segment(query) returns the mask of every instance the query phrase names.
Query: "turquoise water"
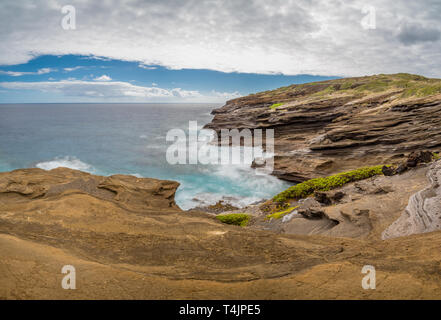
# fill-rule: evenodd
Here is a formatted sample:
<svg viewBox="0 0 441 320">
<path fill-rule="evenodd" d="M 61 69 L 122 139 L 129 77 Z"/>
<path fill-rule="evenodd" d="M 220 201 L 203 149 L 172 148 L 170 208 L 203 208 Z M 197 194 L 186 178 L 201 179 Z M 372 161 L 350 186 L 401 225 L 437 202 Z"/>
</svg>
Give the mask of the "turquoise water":
<svg viewBox="0 0 441 320">
<path fill-rule="evenodd" d="M 184 210 L 202 204 L 214 203 L 222 198 L 237 205 L 244 205 L 270 197 L 289 186 L 286 182 L 281 181 L 272 176 L 259 176 L 247 165 L 171 165 L 166 162 L 166 150 L 172 144 L 164 139 L 170 129 L 178 128 L 188 131 L 188 121 L 197 121 L 200 128 L 212 119 L 211 110 L 220 106 L 216 104 L 16 104 L 12 105 L 0 104 L 0 171 L 8 171 L 19 168 L 39 167 L 43 169 L 50 169 L 61 166 L 77 169 L 100 175 L 123 174 L 131 174 L 136 176 L 175 180 L 181 183 L 176 195 L 176 201 Z"/>
</svg>

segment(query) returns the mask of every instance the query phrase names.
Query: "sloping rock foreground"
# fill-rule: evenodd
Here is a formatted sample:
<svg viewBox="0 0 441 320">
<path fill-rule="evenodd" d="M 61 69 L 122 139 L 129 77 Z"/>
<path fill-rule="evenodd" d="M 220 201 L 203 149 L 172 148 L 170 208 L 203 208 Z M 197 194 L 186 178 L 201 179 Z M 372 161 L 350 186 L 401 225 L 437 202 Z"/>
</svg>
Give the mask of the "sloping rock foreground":
<svg viewBox="0 0 441 320">
<path fill-rule="evenodd" d="M 0 175 L 0 299 L 81 299 L 85 298 L 124 299 L 243 299 L 394 298 L 441 298 L 441 231 L 382 241 L 378 238 L 367 240 L 318 236 L 277 234 L 265 231 L 222 224 L 209 214 L 182 211 L 174 204 L 173 196 L 178 184 L 174 182 L 123 176 L 101 177 L 63 168 L 50 171 L 35 169 L 18 170 Z M 361 272 L 363 265 L 374 265 L 377 272 L 376 290 L 364 290 L 360 284 L 363 276 Z M 72 264 L 76 270 L 77 281 L 75 290 L 63 290 L 61 267 Z"/>
<path fill-rule="evenodd" d="M 383 232 L 382 238 L 385 239 L 408 235 L 434 231 L 441 229 L 441 161 L 437 161 L 428 169 L 427 176 L 430 184 L 425 188 L 412 195 L 404 212 L 394 223 Z"/>
<path fill-rule="evenodd" d="M 267 219 L 268 213 L 262 213 L 256 216 L 254 223 L 249 227 L 270 230 L 274 232 L 292 234 L 319 235 L 377 240 L 381 238 L 382 232 L 403 215 L 410 199 L 415 194 L 426 188 L 429 184 L 427 175 L 434 171 L 429 169 L 430 165 L 425 164 L 401 174 L 392 176 L 381 175 L 347 184 L 339 188 L 324 192 L 319 192 L 306 199 L 292 202 L 289 206 L 296 209 L 282 218 L 276 219 Z M 406 226 L 394 233 L 398 236 L 434 231 L 440 229 L 428 222 L 426 228 L 422 227 L 417 231 L 412 231 Z M 441 215 L 441 210 L 434 208 L 426 208 L 430 215 L 437 216 Z"/>
<path fill-rule="evenodd" d="M 441 151 L 441 80 L 406 74 L 394 74 L 332 80 L 284 87 L 271 91 L 262 92 L 229 101 L 226 105 L 213 111 L 214 118 L 206 127 L 219 131 L 223 129 L 274 129 L 275 143 L 275 169 L 273 174 L 283 179 L 296 182 L 370 165 L 398 163 L 409 152 L 425 149 Z"/>
</svg>

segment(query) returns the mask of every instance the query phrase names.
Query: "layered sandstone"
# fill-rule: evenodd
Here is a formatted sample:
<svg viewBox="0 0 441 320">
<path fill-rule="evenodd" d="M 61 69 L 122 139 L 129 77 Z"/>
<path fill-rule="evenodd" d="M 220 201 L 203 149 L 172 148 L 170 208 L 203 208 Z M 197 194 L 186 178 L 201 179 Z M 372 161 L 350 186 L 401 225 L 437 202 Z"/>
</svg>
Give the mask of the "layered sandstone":
<svg viewBox="0 0 441 320">
<path fill-rule="evenodd" d="M 428 183 L 426 187 L 413 194 L 410 198 L 408 204 L 400 217 L 382 233 L 382 238 L 385 239 L 391 238 L 435 231 L 441 229 L 441 161 L 437 161 L 428 169 L 427 174 Z M 415 183 L 411 181 L 410 187 Z"/>
<path fill-rule="evenodd" d="M 226 105 L 213 111 L 214 118 L 206 127 L 219 131 L 224 128 L 232 129 L 257 128 L 275 130 L 275 175 L 283 179 L 298 182 L 367 165 L 390 164 L 398 162 L 406 154 L 412 151 L 426 149 L 438 152 L 441 148 L 441 81 L 408 74 L 396 74 L 342 79 L 288 86 L 276 90 L 263 92 L 228 101 Z"/>
</svg>

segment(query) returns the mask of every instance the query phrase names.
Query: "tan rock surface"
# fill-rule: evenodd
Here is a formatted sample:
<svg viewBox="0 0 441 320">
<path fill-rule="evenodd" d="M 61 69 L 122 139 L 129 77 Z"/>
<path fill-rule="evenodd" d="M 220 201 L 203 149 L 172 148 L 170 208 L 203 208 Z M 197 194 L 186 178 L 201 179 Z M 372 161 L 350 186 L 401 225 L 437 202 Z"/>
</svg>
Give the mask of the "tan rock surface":
<svg viewBox="0 0 441 320">
<path fill-rule="evenodd" d="M 222 224 L 209 214 L 182 211 L 174 204 L 173 196 L 178 184 L 174 182 L 124 176 L 102 177 L 63 168 L 50 171 L 35 169 L 18 170 L 0 175 L 0 298 L 9 299 L 99 299 L 241 299 L 394 298 L 441 298 L 441 231 L 383 241 L 375 238 L 359 239 L 298 235 L 286 235 Z M 374 265 L 377 271 L 377 290 L 364 290 L 361 286 L 361 269 L 365 264 Z M 75 266 L 77 273 L 77 290 L 65 290 L 61 288 L 61 268 L 67 264 Z"/>
</svg>

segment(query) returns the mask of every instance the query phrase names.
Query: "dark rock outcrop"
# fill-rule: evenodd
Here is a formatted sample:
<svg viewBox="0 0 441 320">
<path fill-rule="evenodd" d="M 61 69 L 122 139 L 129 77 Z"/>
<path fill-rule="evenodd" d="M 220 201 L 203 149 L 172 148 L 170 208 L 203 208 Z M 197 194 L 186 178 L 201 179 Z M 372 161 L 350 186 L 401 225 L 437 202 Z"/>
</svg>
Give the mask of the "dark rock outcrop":
<svg viewBox="0 0 441 320">
<path fill-rule="evenodd" d="M 401 174 L 406 171 L 410 169 L 414 168 L 421 164 L 430 163 L 434 158 L 434 153 L 430 151 L 412 151 L 408 156 L 406 160 L 397 165 L 396 169 L 392 166 L 383 166 L 382 171 L 385 176 L 391 176 L 397 174 Z"/>
<path fill-rule="evenodd" d="M 382 173 L 386 176 L 391 176 L 395 174 L 395 169 L 392 167 L 387 166 L 383 166 L 382 169 Z"/>
<path fill-rule="evenodd" d="M 326 206 L 331 204 L 340 202 L 345 196 L 345 193 L 340 191 L 334 192 L 331 191 L 327 192 L 315 192 L 314 195 L 315 200 L 322 204 Z"/>
<path fill-rule="evenodd" d="M 320 203 L 325 205 L 329 205 L 333 202 L 331 200 L 326 193 L 322 192 L 315 192 L 314 195 L 315 200 L 316 200 Z"/>
</svg>

